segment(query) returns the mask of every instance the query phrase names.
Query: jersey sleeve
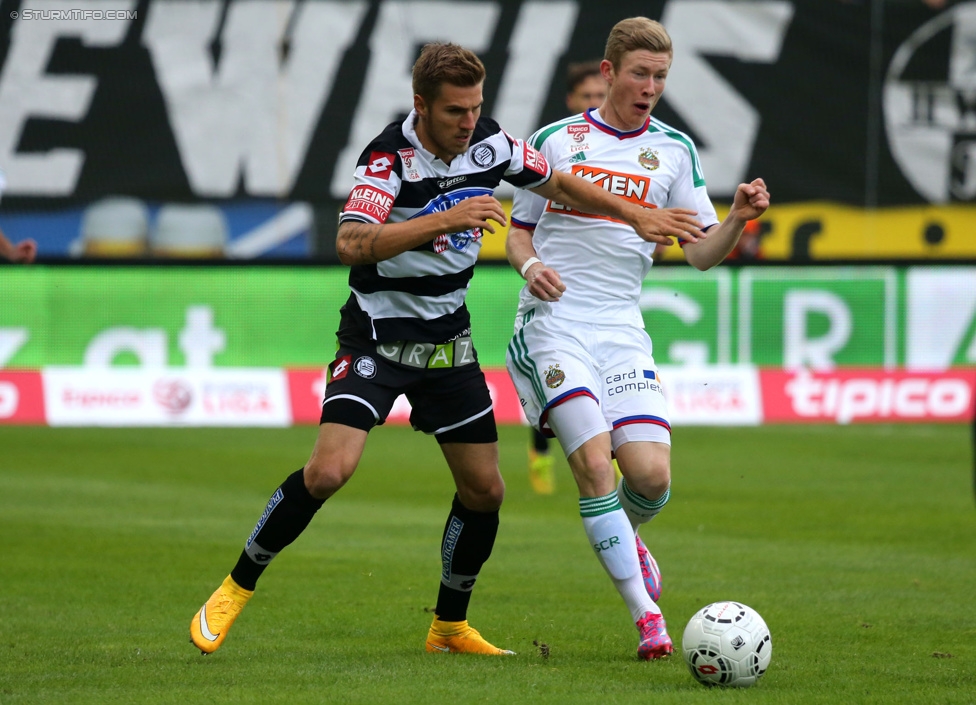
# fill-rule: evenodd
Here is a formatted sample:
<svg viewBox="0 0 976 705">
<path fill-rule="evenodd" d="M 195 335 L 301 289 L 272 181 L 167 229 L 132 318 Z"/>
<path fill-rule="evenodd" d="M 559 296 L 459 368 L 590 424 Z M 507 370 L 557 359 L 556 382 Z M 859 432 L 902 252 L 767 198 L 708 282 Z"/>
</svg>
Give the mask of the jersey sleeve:
<svg viewBox="0 0 976 705">
<path fill-rule="evenodd" d="M 544 184 L 551 178 L 552 172 L 550 165 L 543 155 L 524 140 L 514 138 L 505 134 L 510 143 L 512 155 L 509 165 L 503 176 L 504 180 L 521 189 L 534 187 Z"/>
<path fill-rule="evenodd" d="M 516 191 L 513 197 L 513 206 L 511 216 L 511 224 L 524 229 L 534 229 L 538 223 L 544 211 L 547 199 L 523 188 Z M 537 151 L 531 144 L 538 144 L 537 139 L 541 131 L 531 136 L 529 140 L 525 143 L 527 148 L 532 149 L 547 163 L 551 175 L 552 166 L 550 160 L 546 158 L 545 153 L 547 142 L 542 143 Z"/>
<path fill-rule="evenodd" d="M 400 190 L 401 184 L 399 162 L 400 156 L 394 147 L 375 141 L 367 147 L 360 157 L 356 168 L 354 185 L 339 217 L 339 224 L 351 221 L 378 224 L 385 223 L 390 215 L 394 201 Z"/>
<path fill-rule="evenodd" d="M 708 195 L 703 174 L 696 150 L 689 141 L 688 146 L 687 159 L 683 161 L 681 168 L 669 192 L 666 207 L 683 208 L 697 211 L 697 218 L 703 230 L 719 222 L 713 205 Z"/>
</svg>

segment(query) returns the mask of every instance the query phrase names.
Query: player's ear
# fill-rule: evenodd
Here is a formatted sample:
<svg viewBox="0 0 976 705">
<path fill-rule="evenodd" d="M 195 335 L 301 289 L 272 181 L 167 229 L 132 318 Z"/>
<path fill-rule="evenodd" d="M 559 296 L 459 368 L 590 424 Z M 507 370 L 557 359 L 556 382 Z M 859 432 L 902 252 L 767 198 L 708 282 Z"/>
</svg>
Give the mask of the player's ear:
<svg viewBox="0 0 976 705">
<path fill-rule="evenodd" d="M 418 114 L 422 116 L 426 116 L 427 112 L 427 107 L 424 100 L 419 94 L 414 94 L 414 108 Z"/>
</svg>

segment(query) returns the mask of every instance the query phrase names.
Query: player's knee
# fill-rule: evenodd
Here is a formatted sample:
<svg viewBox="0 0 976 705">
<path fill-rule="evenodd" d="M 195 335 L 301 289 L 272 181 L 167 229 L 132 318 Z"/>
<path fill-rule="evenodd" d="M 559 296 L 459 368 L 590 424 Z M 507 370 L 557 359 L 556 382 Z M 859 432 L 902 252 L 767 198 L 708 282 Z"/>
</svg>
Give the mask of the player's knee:
<svg viewBox="0 0 976 705">
<path fill-rule="evenodd" d="M 585 444 L 577 450 L 578 456 L 578 461 L 588 476 L 592 478 L 606 477 L 614 474 L 612 462 L 603 448 L 587 444 Z"/>
<path fill-rule="evenodd" d="M 457 483 L 458 496 L 462 504 L 472 511 L 485 512 L 497 511 L 501 506 L 504 498 L 505 488 L 504 482 L 500 474 L 496 470 L 494 477 L 486 476 L 480 476 L 476 479 Z"/>
<path fill-rule="evenodd" d="M 670 462 L 668 458 L 656 458 L 650 462 L 638 472 L 632 472 L 627 475 L 627 484 L 635 491 L 649 500 L 656 500 L 663 496 L 670 486 L 671 481 Z"/>
<path fill-rule="evenodd" d="M 356 466 L 336 456 L 313 456 L 306 465 L 304 469 L 304 478 L 306 487 L 311 495 L 317 499 L 322 500 L 327 499 L 337 492 L 351 478 Z"/>
</svg>

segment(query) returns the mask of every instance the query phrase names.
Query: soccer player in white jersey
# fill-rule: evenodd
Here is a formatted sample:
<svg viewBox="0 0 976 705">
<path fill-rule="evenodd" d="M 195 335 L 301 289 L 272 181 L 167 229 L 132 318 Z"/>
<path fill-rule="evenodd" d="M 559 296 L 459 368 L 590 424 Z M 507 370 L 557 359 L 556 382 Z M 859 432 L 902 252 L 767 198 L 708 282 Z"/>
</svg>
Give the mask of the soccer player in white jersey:
<svg viewBox="0 0 976 705">
<path fill-rule="evenodd" d="M 571 63 L 567 68 L 567 89 L 565 104 L 570 114 L 579 114 L 589 108 L 599 107 L 606 98 L 607 86 L 600 69 L 600 59 L 591 61 Z M 552 454 L 548 437 L 533 425 L 530 429 L 529 460 L 529 475 L 530 485 L 535 492 L 541 494 L 552 494 L 555 490 L 554 458 Z"/>
<path fill-rule="evenodd" d="M 553 171 L 534 148 L 504 132 L 495 121 L 481 115 L 485 67 L 473 52 L 453 44 L 433 43 L 424 47 L 413 69 L 414 109 L 405 120 L 391 123 L 363 151 L 356 170 L 355 183 L 340 216 L 336 247 L 342 262 L 350 266 L 350 297 L 341 310 L 336 358 L 331 362 L 317 438 L 308 462 L 286 478 L 272 494 L 230 573 L 190 621 L 191 642 L 204 653 L 216 652 L 254 591 L 259 577 L 280 552 L 298 538 L 321 507 L 356 471 L 370 431 L 384 422 L 401 393 L 412 403 L 411 425 L 437 439 L 456 486 L 441 542 L 442 569 L 434 619 L 427 636 L 426 650 L 433 653 L 512 654 L 491 644 L 466 622 L 471 592 L 493 548 L 505 486 L 498 467 L 497 436 L 491 398 L 472 343 L 465 297 L 484 231 L 495 232 L 491 221 L 505 224 L 505 211 L 492 194 L 502 179 L 557 201 L 624 219 L 652 242 L 696 228 L 688 216 L 655 213 L 622 201 L 584 179 Z M 396 551 L 396 537 L 386 537 L 390 549 Z"/>
<path fill-rule="evenodd" d="M 673 244 L 641 238 L 626 224 L 529 193 L 516 192 L 506 247 L 510 263 L 526 278 L 506 362 L 530 422 L 559 439 L 578 485 L 580 513 L 589 542 L 631 613 L 639 633 L 638 657 L 648 660 L 667 656 L 674 650 L 659 606 L 660 578 L 655 562 L 637 534 L 639 527 L 657 515 L 670 498 L 670 433 L 666 403 L 639 305 L 642 280 L 650 268 L 655 247 Z M 678 235 L 686 258 L 694 267 L 704 271 L 720 263 L 736 244 L 746 222 L 761 215 L 769 206 L 769 195 L 761 178 L 738 186 L 729 215 L 720 223 L 709 199 L 695 146 L 688 137 L 650 116 L 663 92 L 673 55 L 670 37 L 660 23 L 639 16 L 616 23 L 609 36 L 601 69 L 610 89 L 604 105 L 540 129 L 529 141 L 555 169 L 569 171 L 603 187 L 623 199 L 658 212 L 692 216 L 697 225 Z M 614 454 L 624 477 L 616 483 L 611 459 Z"/>
</svg>

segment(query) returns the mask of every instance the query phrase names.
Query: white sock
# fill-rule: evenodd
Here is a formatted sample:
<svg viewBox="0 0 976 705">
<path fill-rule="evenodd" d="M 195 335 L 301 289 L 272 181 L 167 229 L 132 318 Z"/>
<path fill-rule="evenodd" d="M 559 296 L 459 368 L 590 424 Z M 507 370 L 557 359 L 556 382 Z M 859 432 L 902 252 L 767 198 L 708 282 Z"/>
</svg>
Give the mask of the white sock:
<svg viewBox="0 0 976 705">
<path fill-rule="evenodd" d="M 581 516 L 586 534 L 597 557 L 630 611 L 635 622 L 647 612 L 660 614 L 660 610 L 648 595 L 644 585 L 631 525 L 617 498 L 617 493 L 613 492 L 603 497 L 591 498 L 580 498 L 579 503 Z"/>
<path fill-rule="evenodd" d="M 640 526 L 654 518 L 663 508 L 670 498 L 670 486 L 658 499 L 650 500 L 631 489 L 622 477 L 618 483 L 616 492 L 619 502 L 626 513 L 635 534 Z"/>
</svg>

